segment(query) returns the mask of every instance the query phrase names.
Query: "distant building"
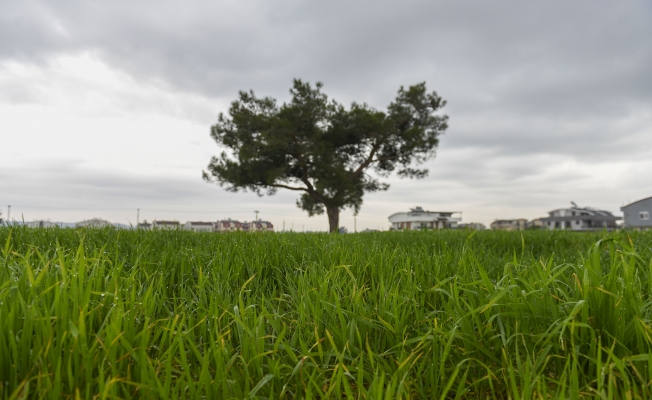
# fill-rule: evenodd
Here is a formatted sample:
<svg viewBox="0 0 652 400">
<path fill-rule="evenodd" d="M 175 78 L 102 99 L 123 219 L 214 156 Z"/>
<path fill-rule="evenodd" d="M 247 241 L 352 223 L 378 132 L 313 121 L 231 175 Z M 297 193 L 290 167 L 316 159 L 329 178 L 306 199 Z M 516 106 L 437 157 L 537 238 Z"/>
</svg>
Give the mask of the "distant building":
<svg viewBox="0 0 652 400">
<path fill-rule="evenodd" d="M 473 222 L 469 223 L 461 223 L 456 226 L 460 229 L 465 229 L 480 230 L 484 230 L 487 228 L 481 223 L 476 223 Z"/>
<path fill-rule="evenodd" d="M 407 212 L 401 212 L 393 214 L 388 218 L 391 225 L 391 230 L 410 230 L 433 229 L 456 228 L 461 219 L 461 212 L 425 211 L 422 207 L 418 206 Z"/>
<path fill-rule="evenodd" d="M 214 230 L 214 223 L 210 222 L 193 221 L 189 221 L 184 224 L 184 230 L 189 230 L 197 232 L 213 232 Z"/>
<path fill-rule="evenodd" d="M 549 217 L 540 219 L 550 230 L 559 229 L 567 229 L 575 231 L 587 231 L 607 229 L 614 229 L 618 227 L 615 222 L 623 218 L 614 216 L 610 211 L 600 210 L 588 207 L 579 207 L 573 202 L 571 202 L 571 207 L 567 208 L 557 209 L 549 212 Z"/>
<path fill-rule="evenodd" d="M 147 230 L 151 230 L 152 228 L 152 224 L 147 222 L 147 220 L 144 220 L 144 222 L 138 224 L 137 227 L 138 229 Z"/>
<path fill-rule="evenodd" d="M 652 221 L 651 217 L 652 213 L 652 197 L 648 197 L 634 202 L 622 207 L 621 210 L 624 214 L 624 228 L 643 229 L 652 229 Z"/>
<path fill-rule="evenodd" d="M 165 230 L 172 230 L 179 229 L 181 226 L 179 222 L 180 221 L 173 221 L 159 220 L 161 221 L 154 220 L 152 223 L 152 229 Z"/>
<path fill-rule="evenodd" d="M 41 220 L 39 221 L 33 221 L 25 223 L 25 226 L 31 228 L 46 228 L 57 227 L 57 224 L 54 223 L 49 221 Z"/>
<path fill-rule="evenodd" d="M 239 231 L 243 230 L 243 225 L 241 222 L 229 219 L 217 221 L 214 225 L 214 230 L 218 232 L 226 232 Z"/>
<path fill-rule="evenodd" d="M 490 228 L 493 230 L 518 231 L 526 229 L 528 225 L 528 221 L 525 219 L 511 219 L 507 220 L 496 220 L 490 224 Z"/>
<path fill-rule="evenodd" d="M 94 228 L 113 227 L 113 224 L 106 220 L 99 218 L 94 218 L 92 219 L 84 220 L 80 222 L 75 223 L 75 227 L 78 228 Z"/>
<path fill-rule="evenodd" d="M 543 218 L 538 218 L 528 222 L 527 227 L 529 229 L 543 229 L 547 228 L 547 224 L 543 221 Z"/>
<path fill-rule="evenodd" d="M 268 221 L 257 220 L 257 221 L 248 222 L 244 222 L 243 225 L 243 230 L 252 232 L 269 231 L 274 231 L 274 228 L 272 223 Z"/>
</svg>

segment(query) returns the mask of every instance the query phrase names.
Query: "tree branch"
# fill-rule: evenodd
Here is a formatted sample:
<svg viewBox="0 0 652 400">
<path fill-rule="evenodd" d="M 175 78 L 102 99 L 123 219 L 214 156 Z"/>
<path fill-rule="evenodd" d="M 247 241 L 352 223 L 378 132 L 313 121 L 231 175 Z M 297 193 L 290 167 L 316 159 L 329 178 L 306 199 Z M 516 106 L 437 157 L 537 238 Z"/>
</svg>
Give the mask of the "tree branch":
<svg viewBox="0 0 652 400">
<path fill-rule="evenodd" d="M 282 188 L 297 191 L 309 191 L 308 188 L 298 187 L 294 187 L 281 184 L 270 184 L 266 186 L 268 186 Z"/>
<path fill-rule="evenodd" d="M 364 170 L 366 168 L 373 162 L 374 162 L 373 158 L 380 147 L 380 143 L 376 143 L 372 148 L 372 149 L 367 158 L 351 175 L 352 178 L 355 178 L 361 174 Z"/>
<path fill-rule="evenodd" d="M 302 152 L 298 150 L 300 146 L 299 145 L 296 136 L 294 136 L 293 141 L 297 150 L 293 152 L 289 150 L 289 154 L 293 155 L 298 161 L 302 171 L 302 175 L 299 179 L 306 185 L 306 189 L 302 189 L 312 196 L 312 197 L 321 202 L 325 202 L 325 198 L 314 189 L 314 187 L 308 178 L 307 164 L 309 163 L 305 158 L 302 153 Z"/>
<path fill-rule="evenodd" d="M 281 184 L 270 184 L 266 186 L 282 188 L 297 191 L 305 191 L 314 198 L 319 201 L 323 203 L 325 200 L 325 198 L 315 191 L 309 181 L 302 179 L 308 187 L 294 187 Z"/>
<path fill-rule="evenodd" d="M 379 158 L 372 161 L 374 162 L 387 161 L 396 159 L 400 157 L 400 155 L 395 155 L 397 156 L 387 157 Z"/>
</svg>

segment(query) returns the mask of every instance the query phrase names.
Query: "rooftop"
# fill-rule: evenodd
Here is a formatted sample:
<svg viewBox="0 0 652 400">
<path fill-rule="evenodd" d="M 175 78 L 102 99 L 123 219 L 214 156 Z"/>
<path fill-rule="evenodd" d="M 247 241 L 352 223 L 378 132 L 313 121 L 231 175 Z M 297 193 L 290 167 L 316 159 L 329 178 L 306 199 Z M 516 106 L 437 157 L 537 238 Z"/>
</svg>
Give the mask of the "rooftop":
<svg viewBox="0 0 652 400">
<path fill-rule="evenodd" d="M 621 210 L 634 204 L 644 201 L 652 199 L 652 196 L 644 198 L 643 198 L 628 204 L 621 207 Z"/>
</svg>

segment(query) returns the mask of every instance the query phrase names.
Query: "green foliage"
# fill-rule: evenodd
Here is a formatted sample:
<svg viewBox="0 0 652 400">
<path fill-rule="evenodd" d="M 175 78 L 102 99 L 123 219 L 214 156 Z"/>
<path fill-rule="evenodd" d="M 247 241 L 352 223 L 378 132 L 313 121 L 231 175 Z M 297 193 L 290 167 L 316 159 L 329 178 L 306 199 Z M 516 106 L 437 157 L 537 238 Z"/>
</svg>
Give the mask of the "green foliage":
<svg viewBox="0 0 652 400">
<path fill-rule="evenodd" d="M 228 149 L 212 159 L 204 176 L 207 181 L 216 182 L 232 191 L 251 190 L 259 194 L 273 194 L 280 188 L 303 192 L 296 204 L 310 215 L 328 213 L 331 231 L 338 229 L 339 210 L 350 206 L 356 214 L 361 206 L 364 193 L 385 190 L 390 186 L 366 171 L 373 170 L 380 178 L 396 171 L 400 177 L 423 178 L 429 171 L 411 167 L 434 157 L 439 135 L 447 129 L 447 116 L 434 114 L 446 104 L 435 92 L 428 94 L 424 83 L 399 90 L 396 100 L 389 107 L 386 113 L 375 110 L 364 104 L 353 104 L 348 110 L 322 93 L 320 82 L 314 88 L 309 84 L 296 79 L 291 90 L 292 101 L 279 107 L 273 98 L 257 98 L 253 92 L 240 92 L 240 98 L 231 104 L 228 117 L 220 113 L 217 124 L 211 128 L 211 136 L 219 145 Z"/>
<path fill-rule="evenodd" d="M 324 234 L 217 234 L 176 231 L 142 231 L 0 228 L 0 399 L 33 398 L 269 398 L 451 398 L 652 398 L 652 300 L 652 233 L 602 234 L 538 231 L 517 232 L 481 231 L 385 232 L 335 236 Z"/>
</svg>

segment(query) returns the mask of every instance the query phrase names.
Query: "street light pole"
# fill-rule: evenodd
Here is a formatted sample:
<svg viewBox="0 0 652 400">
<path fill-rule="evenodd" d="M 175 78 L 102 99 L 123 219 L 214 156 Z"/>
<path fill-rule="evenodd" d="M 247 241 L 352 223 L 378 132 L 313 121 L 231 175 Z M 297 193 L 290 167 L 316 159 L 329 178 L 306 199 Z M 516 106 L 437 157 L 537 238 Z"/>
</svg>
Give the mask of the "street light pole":
<svg viewBox="0 0 652 400">
<path fill-rule="evenodd" d="M 254 212 L 256 216 L 255 221 L 258 221 L 258 216 L 259 212 L 260 211 L 256 210 Z"/>
</svg>

